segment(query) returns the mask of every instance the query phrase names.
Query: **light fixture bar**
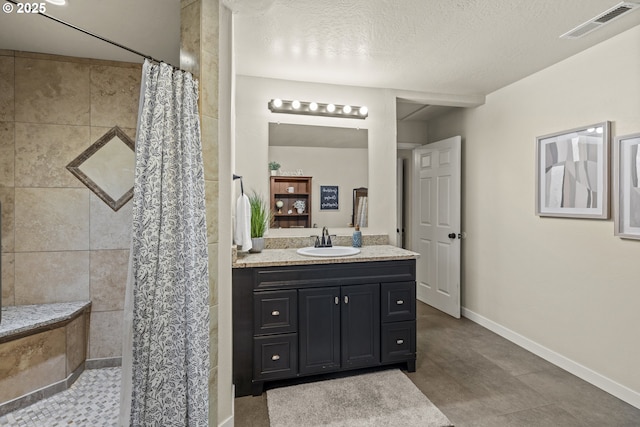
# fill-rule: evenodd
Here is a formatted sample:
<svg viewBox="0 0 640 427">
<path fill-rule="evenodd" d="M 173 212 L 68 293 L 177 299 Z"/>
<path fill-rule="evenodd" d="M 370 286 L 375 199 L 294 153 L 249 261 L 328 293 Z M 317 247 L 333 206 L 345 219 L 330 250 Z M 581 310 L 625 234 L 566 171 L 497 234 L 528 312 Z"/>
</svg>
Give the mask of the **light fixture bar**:
<svg viewBox="0 0 640 427">
<path fill-rule="evenodd" d="M 289 100 L 273 99 L 268 102 L 268 107 L 271 112 L 276 113 L 296 114 L 346 118 L 361 119 L 366 119 L 368 116 L 368 108 L 365 106 L 359 106 L 335 104 L 330 104 L 315 102 L 306 102 L 294 100 Z"/>
</svg>

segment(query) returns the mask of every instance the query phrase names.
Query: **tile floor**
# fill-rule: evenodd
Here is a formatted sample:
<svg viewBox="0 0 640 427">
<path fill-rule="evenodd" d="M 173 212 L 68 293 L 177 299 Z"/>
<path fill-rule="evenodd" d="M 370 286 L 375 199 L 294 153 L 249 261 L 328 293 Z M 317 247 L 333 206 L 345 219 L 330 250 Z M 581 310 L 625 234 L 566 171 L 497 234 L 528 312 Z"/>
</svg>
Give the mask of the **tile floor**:
<svg viewBox="0 0 640 427">
<path fill-rule="evenodd" d="M 106 368 L 100 369 L 85 370 L 71 387 L 65 391 L 37 402 L 30 406 L 10 413 L 0 418 L 0 426 L 35 427 L 81 426 L 86 427 L 106 427 L 117 426 L 120 391 L 120 368 Z"/>
<path fill-rule="evenodd" d="M 457 320 L 418 302 L 418 329 L 417 338 L 418 356 L 417 371 L 408 375 L 429 399 L 441 409 L 457 427 L 556 427 L 640 427 L 640 410 L 631 406 L 528 352 L 467 319 Z M 120 381 L 120 368 L 86 370 L 70 389 L 25 408 L 0 417 L 0 426 L 41 427 L 74 426 L 104 427 L 117 425 Z M 266 393 L 258 397 L 243 397 L 235 400 L 235 426 L 240 427 L 269 427 Z"/>
<path fill-rule="evenodd" d="M 421 391 L 458 427 L 578 427 L 640 427 L 640 409 L 635 408 L 538 357 L 467 319 L 454 319 L 418 301 L 418 327 L 417 338 L 418 360 L 416 372 L 408 375 Z M 235 426 L 240 427 L 269 427 L 266 393 L 258 397 L 244 397 L 235 399 Z"/>
</svg>

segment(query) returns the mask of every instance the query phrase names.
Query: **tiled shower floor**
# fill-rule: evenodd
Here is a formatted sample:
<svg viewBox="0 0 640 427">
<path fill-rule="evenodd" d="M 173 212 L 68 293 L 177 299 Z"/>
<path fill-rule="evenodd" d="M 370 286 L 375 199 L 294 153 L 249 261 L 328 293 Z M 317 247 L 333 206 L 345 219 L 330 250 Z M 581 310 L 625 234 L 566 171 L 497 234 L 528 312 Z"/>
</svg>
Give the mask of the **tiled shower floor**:
<svg viewBox="0 0 640 427">
<path fill-rule="evenodd" d="M 91 427 L 106 427 L 117 426 L 119 412 L 120 384 L 121 372 L 120 368 L 105 368 L 99 369 L 85 370 L 69 389 L 42 400 L 28 407 L 12 412 L 0 418 L 0 426 L 41 427 L 76 426 Z"/>
</svg>

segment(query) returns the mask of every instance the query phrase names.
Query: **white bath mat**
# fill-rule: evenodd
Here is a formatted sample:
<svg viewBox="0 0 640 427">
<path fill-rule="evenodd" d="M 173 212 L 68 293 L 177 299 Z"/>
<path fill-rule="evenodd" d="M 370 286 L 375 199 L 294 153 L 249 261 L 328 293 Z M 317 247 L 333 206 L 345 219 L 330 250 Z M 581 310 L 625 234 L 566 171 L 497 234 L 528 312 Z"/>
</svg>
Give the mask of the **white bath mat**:
<svg viewBox="0 0 640 427">
<path fill-rule="evenodd" d="M 267 397 L 270 423 L 271 427 L 303 427 L 324 426 L 339 427 L 381 426 L 406 427 L 416 426 L 425 427 L 443 427 L 452 425 L 448 418 L 399 370 L 394 369 L 371 373 L 268 390 Z"/>
</svg>

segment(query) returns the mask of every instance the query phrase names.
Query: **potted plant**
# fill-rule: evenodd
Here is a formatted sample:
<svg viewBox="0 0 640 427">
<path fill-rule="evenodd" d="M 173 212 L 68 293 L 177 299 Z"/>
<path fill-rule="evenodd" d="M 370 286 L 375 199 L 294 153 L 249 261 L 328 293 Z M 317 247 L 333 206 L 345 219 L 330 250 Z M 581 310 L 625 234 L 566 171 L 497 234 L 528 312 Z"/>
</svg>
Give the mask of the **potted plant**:
<svg viewBox="0 0 640 427">
<path fill-rule="evenodd" d="M 293 205 L 293 207 L 297 209 L 298 214 L 302 214 L 303 213 L 306 206 L 305 201 L 303 200 L 296 200 Z"/>
<path fill-rule="evenodd" d="M 278 171 L 279 170 L 281 165 L 278 162 L 272 161 L 270 162 L 269 163 L 269 167 L 271 174 L 271 176 L 276 176 Z"/>
<path fill-rule="evenodd" d="M 251 213 L 251 218 L 250 231 L 252 242 L 252 248 L 249 252 L 261 252 L 264 248 L 264 236 L 271 219 L 271 212 L 267 203 L 262 196 L 253 191 L 249 196 L 249 201 Z"/>
</svg>

